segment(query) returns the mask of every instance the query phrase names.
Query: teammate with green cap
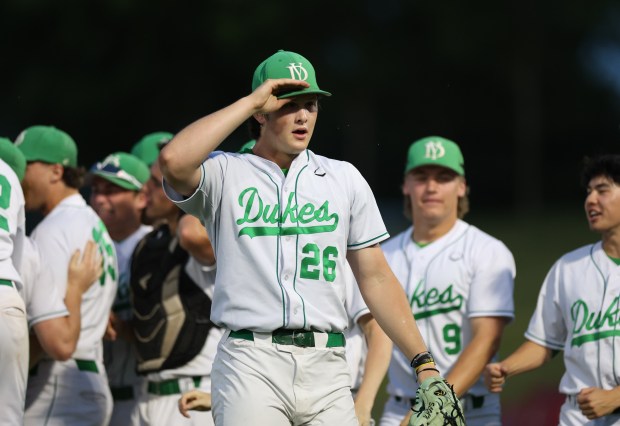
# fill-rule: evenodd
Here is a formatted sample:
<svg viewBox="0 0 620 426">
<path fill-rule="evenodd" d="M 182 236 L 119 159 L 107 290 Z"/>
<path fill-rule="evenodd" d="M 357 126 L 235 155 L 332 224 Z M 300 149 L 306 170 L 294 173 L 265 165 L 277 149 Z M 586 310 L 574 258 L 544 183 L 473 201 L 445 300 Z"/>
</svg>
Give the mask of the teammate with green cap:
<svg viewBox="0 0 620 426">
<path fill-rule="evenodd" d="M 109 336 L 111 340 L 104 341 L 104 361 L 114 403 L 110 426 L 125 426 L 140 425 L 137 405 L 144 388 L 144 379 L 136 373 L 136 358 L 133 346 L 129 322 L 132 317 L 129 282 L 131 256 L 137 244 L 153 228 L 140 222 L 147 202 L 144 186 L 150 177 L 149 167 L 135 155 L 123 152 L 117 152 L 109 155 L 91 167 L 91 189 L 90 204 L 105 224 L 114 243 L 117 255 L 119 275 L 118 289 L 110 317 Z"/>
<path fill-rule="evenodd" d="M 74 141 L 66 132 L 51 126 L 33 126 L 24 130 L 16 139 L 17 146 L 25 156 L 27 164 L 23 185 L 27 210 L 40 212 L 44 217 L 30 235 L 39 248 L 41 258 L 45 263 L 45 276 L 41 275 L 36 285 L 38 291 L 53 293 L 48 287 L 56 287 L 57 294 L 65 295 L 68 287 L 68 273 L 67 268 L 74 252 L 83 248 L 90 241 L 95 241 L 103 259 L 103 272 L 97 280 L 70 299 L 65 296 L 64 303 L 72 314 L 66 319 L 67 310 L 38 313 L 31 322 L 38 339 L 47 355 L 37 364 L 36 373 L 29 377 L 26 398 L 25 425 L 58 424 L 78 424 L 87 419 L 92 424 L 108 424 L 112 403 L 103 361 L 102 338 L 106 328 L 117 285 L 117 267 L 114 247 L 104 224 L 78 191 L 83 182 L 83 169 L 78 168 L 77 147 Z"/>
<path fill-rule="evenodd" d="M 412 315 L 402 288 L 389 268 L 378 244 L 389 237 L 370 187 L 353 165 L 319 156 L 308 149 L 317 120 L 319 98 L 331 95 L 319 87 L 314 68 L 306 58 L 294 52 L 278 51 L 256 67 L 252 83 L 252 93 L 186 127 L 163 148 L 159 159 L 165 179 L 164 187 L 169 197 L 183 209 L 201 219 L 213 240 L 218 264 L 211 320 L 229 331 L 220 343 L 212 370 L 213 414 L 217 426 L 252 424 L 268 425 L 317 424 L 357 426 L 342 333 L 348 323 L 344 302 L 347 276 L 344 269 L 350 264 L 370 310 L 387 334 L 412 359 L 419 353 L 427 368 L 418 375 L 420 381 L 438 376 Z M 260 130 L 252 153 L 214 152 L 217 147 L 248 119 L 256 121 Z"/>
<path fill-rule="evenodd" d="M 426 341 L 432 349 L 437 368 L 444 373 L 463 403 L 465 417 L 469 426 L 501 425 L 500 402 L 498 396 L 490 393 L 484 386 L 482 376 L 487 360 L 496 357 L 504 326 L 514 318 L 513 287 L 516 267 L 512 255 L 503 243 L 462 220 L 469 208 L 463 155 L 458 145 L 449 139 L 437 136 L 429 136 L 416 141 L 408 149 L 402 188 L 405 204 L 405 215 L 413 222 L 411 227 L 382 244 L 387 261 L 401 283 L 411 303 L 411 310 Z M 409 358 L 395 347 L 388 372 L 389 383 L 387 389 L 389 396 L 382 415 L 381 425 L 396 426 L 411 412 L 409 408 L 419 386 L 411 374 Z"/>
<path fill-rule="evenodd" d="M 161 146 L 171 140 L 174 134 L 167 132 L 159 131 L 157 132 L 150 133 L 141 138 L 131 149 L 131 154 L 139 158 L 150 167 L 157 158 L 159 154 Z"/>
</svg>

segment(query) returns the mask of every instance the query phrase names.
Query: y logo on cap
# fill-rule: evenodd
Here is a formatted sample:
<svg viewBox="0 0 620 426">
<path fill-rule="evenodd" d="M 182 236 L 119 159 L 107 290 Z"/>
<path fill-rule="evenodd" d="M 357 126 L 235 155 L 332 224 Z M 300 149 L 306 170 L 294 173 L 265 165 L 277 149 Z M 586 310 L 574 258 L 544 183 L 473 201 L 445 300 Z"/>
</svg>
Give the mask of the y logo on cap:
<svg viewBox="0 0 620 426">
<path fill-rule="evenodd" d="M 425 158 L 429 158 L 433 160 L 437 160 L 445 155 L 445 149 L 440 141 L 430 141 L 425 144 L 426 151 L 425 152 Z"/>
<path fill-rule="evenodd" d="M 308 74 L 307 70 L 303 67 L 301 62 L 296 64 L 291 62 L 287 68 L 289 69 L 291 75 L 291 79 L 299 80 L 304 81 L 308 78 Z"/>
</svg>

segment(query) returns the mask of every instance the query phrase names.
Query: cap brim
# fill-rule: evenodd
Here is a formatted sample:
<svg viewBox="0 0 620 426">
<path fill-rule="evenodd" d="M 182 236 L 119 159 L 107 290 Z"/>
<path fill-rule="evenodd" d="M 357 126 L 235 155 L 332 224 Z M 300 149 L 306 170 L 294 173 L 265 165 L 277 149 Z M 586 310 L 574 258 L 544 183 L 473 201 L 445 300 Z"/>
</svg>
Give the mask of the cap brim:
<svg viewBox="0 0 620 426">
<path fill-rule="evenodd" d="M 297 96 L 304 95 L 315 94 L 325 96 L 331 96 L 333 95 L 329 92 L 318 89 L 303 89 L 305 90 L 301 90 L 290 92 L 280 95 L 277 96 L 278 99 L 285 99 Z"/>
<path fill-rule="evenodd" d="M 135 191 L 139 191 L 141 188 L 136 187 L 133 183 L 129 182 L 128 181 L 106 173 L 104 172 L 94 172 L 90 173 L 94 176 L 97 176 L 106 180 L 124 189 Z"/>
</svg>

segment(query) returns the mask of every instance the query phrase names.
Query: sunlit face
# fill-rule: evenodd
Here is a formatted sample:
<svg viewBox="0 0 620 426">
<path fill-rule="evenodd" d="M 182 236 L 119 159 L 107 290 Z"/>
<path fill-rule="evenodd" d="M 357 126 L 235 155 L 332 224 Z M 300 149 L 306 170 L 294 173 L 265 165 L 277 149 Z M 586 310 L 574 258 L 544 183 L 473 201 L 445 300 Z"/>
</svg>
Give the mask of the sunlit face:
<svg viewBox="0 0 620 426">
<path fill-rule="evenodd" d="M 136 191 L 125 189 L 107 180 L 94 175 L 91 188 L 90 204 L 109 230 L 133 224 L 139 223 L 142 211 L 146 205 L 146 199 L 144 193 Z"/>
<path fill-rule="evenodd" d="M 151 167 L 151 176 L 145 186 L 146 202 L 145 215 L 149 221 L 155 221 L 169 217 L 173 213 L 178 211 L 178 207 L 165 195 L 162 185 L 163 177 L 157 160 L 155 161 Z"/>
<path fill-rule="evenodd" d="M 262 126 L 261 141 L 264 141 L 262 149 L 268 149 L 271 155 L 276 155 L 280 153 L 288 155 L 297 155 L 307 148 L 313 133 L 318 115 L 318 96 L 312 94 L 294 97 L 278 110 L 267 115 L 256 115 L 257 119 Z"/>
<path fill-rule="evenodd" d="M 590 229 L 595 232 L 606 233 L 620 229 L 620 186 L 611 179 L 605 176 L 598 176 L 591 179 L 587 188 L 587 195 L 585 201 L 585 210 Z"/>
<path fill-rule="evenodd" d="M 409 172 L 405 177 L 402 189 L 404 195 L 410 198 L 414 223 L 421 220 L 428 222 L 428 224 L 435 225 L 454 220 L 458 217 L 458 199 L 466 194 L 466 184 L 464 178 L 448 168 L 436 166 L 420 166 Z"/>
<path fill-rule="evenodd" d="M 45 206 L 47 196 L 51 187 L 52 183 L 62 178 L 62 171 L 58 175 L 58 169 L 63 167 L 56 164 L 50 164 L 38 161 L 28 162 L 22 184 L 25 200 L 25 206 L 28 211 L 41 211 Z"/>
</svg>

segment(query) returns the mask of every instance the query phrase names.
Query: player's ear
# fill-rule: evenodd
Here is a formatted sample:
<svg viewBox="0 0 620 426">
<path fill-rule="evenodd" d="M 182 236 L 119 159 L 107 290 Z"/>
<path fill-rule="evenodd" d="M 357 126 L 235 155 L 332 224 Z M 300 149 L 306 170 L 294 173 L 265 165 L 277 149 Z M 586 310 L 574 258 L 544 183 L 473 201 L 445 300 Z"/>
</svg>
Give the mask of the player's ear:
<svg viewBox="0 0 620 426">
<path fill-rule="evenodd" d="M 266 114 L 258 113 L 254 113 L 256 114 L 253 114 L 254 119 L 256 119 L 261 126 L 267 121 L 267 117 Z"/>
<path fill-rule="evenodd" d="M 466 195 L 467 191 L 467 186 L 466 181 L 464 177 L 461 177 L 459 180 L 458 191 L 458 197 L 463 197 Z"/>
<path fill-rule="evenodd" d="M 64 173 L 64 168 L 61 164 L 57 163 L 53 164 L 49 164 L 50 168 L 50 182 L 56 182 L 60 180 L 62 180 Z"/>
<path fill-rule="evenodd" d="M 147 199 L 145 191 L 146 191 L 146 186 L 144 186 L 141 190 L 137 192 L 135 197 L 134 202 L 136 209 L 141 210 L 146 209 Z"/>
</svg>

